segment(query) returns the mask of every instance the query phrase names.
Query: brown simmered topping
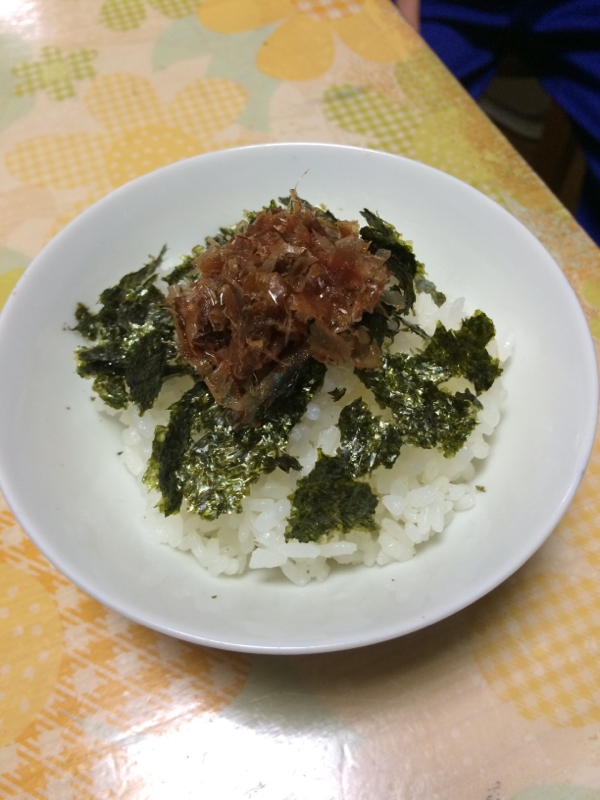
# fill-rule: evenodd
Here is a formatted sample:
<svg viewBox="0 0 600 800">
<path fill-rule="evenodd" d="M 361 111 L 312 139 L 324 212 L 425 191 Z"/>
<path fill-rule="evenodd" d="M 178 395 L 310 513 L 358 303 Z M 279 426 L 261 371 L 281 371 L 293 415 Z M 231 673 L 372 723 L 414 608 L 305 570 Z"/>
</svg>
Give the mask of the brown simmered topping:
<svg viewBox="0 0 600 800">
<path fill-rule="evenodd" d="M 379 347 L 362 323 L 364 313 L 374 311 L 390 275 L 385 264 L 390 251 L 369 252 L 369 243 L 360 239 L 358 222 L 334 221 L 301 203 L 293 190 L 289 207 L 270 208 L 259 213 L 253 222 L 223 245 L 213 244 L 193 262 L 200 276 L 194 283 L 169 288 L 169 299 L 182 355 L 194 366 L 219 404 L 238 411 L 241 418 L 248 418 L 256 407 L 277 393 L 277 384 L 311 356 L 326 364 L 350 363 L 360 368 L 377 368 L 381 362 Z"/>
</svg>

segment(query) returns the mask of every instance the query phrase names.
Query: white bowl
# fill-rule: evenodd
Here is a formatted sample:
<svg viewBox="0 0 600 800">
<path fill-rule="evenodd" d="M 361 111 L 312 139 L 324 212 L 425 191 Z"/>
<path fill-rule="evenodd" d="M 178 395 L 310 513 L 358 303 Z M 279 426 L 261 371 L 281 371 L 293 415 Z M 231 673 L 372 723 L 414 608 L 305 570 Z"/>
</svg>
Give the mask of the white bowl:
<svg viewBox="0 0 600 800">
<path fill-rule="evenodd" d="M 56 237 L 28 268 L 0 317 L 0 486 L 21 525 L 44 554 L 74 583 L 106 605 L 147 626 L 198 643 L 243 651 L 288 653 L 335 650 L 375 643 L 424 627 L 472 603 L 512 574 L 543 543 L 567 508 L 586 467 L 594 435 L 597 410 L 597 363 L 584 315 L 563 273 L 539 242 L 512 216 L 473 188 L 420 163 L 375 151 L 325 144 L 277 144 L 215 152 L 169 166 L 126 185 L 87 210 Z M 166 242 L 175 261 L 219 227 L 239 220 L 244 210 L 258 208 L 299 184 L 300 194 L 313 203 L 325 203 L 337 216 L 355 220 L 365 206 L 380 213 L 408 237 L 438 287 L 452 296 L 466 296 L 469 310 L 484 309 L 502 330 L 513 329 L 516 346 L 504 378 L 509 397 L 488 458 L 476 481 L 487 486 L 474 510 L 458 515 L 447 529 L 406 564 L 337 570 L 326 582 L 301 588 L 258 572 L 234 579 L 209 577 L 191 556 L 152 542 L 144 532 L 143 502 L 135 480 L 120 461 L 119 425 L 98 416 L 89 383 L 76 376 L 73 352 L 80 338 L 69 330 L 77 301 L 94 304 L 101 290 L 140 266 Z"/>
</svg>

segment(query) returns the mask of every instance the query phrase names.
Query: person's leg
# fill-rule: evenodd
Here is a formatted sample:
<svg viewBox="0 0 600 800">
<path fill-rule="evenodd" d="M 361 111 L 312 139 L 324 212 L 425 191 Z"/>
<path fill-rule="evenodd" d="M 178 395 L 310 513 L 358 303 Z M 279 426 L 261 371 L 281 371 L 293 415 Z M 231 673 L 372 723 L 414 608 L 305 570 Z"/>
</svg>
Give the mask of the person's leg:
<svg viewBox="0 0 600 800">
<path fill-rule="evenodd" d="M 572 121 L 576 136 L 583 150 L 588 168 L 576 218 L 593 239 L 600 245 L 600 14 L 597 0 L 565 0 L 552 2 L 539 0 L 530 3 L 521 23 L 528 31 L 528 63 L 535 72 L 544 88 L 566 112 Z"/>
<path fill-rule="evenodd" d="M 446 65 L 476 99 L 493 76 L 498 56 L 505 53 L 517 53 L 539 79 L 546 90 L 572 119 L 576 135 L 585 155 L 588 169 L 576 219 L 600 245 L 600 17 L 597 0 L 466 0 L 459 2 L 448 0 L 421 0 L 421 30 L 423 37 Z"/>
<path fill-rule="evenodd" d="M 474 98 L 479 97 L 496 71 L 498 57 L 506 48 L 506 40 L 510 30 L 514 0 L 499 0 L 493 3 L 482 0 L 467 0 L 463 3 L 450 0 L 421 0 L 421 35 L 447 67 L 461 82 Z"/>
</svg>

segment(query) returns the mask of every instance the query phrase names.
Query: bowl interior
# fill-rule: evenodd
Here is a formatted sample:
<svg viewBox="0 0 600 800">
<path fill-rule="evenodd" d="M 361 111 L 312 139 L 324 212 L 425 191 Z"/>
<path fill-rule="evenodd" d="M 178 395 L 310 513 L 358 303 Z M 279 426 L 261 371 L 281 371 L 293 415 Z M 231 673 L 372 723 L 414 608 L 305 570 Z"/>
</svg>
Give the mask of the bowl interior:
<svg viewBox="0 0 600 800">
<path fill-rule="evenodd" d="M 169 166 L 125 186 L 86 211 L 55 238 L 27 270 L 0 318 L 0 485 L 21 524 L 47 557 L 75 583 L 105 604 L 146 625 L 202 644 L 261 652 L 307 652 L 358 646 L 397 636 L 436 621 L 477 599 L 517 569 L 542 543 L 565 510 L 585 469 L 595 430 L 597 402 L 596 360 L 585 318 L 564 275 L 538 241 L 508 213 L 469 186 L 421 164 L 384 153 L 332 145 L 291 144 L 258 146 L 214 153 Z M 458 515 L 446 531 L 422 548 L 411 562 L 381 568 L 337 569 L 326 582 L 299 589 L 278 576 L 258 571 L 238 579 L 210 578 L 190 556 L 151 542 L 144 530 L 144 503 L 134 479 L 119 461 L 119 424 L 98 414 L 90 385 L 75 374 L 73 352 L 81 340 L 70 328 L 77 300 L 93 306 L 100 292 L 167 244 L 173 263 L 212 232 L 295 188 L 312 203 L 325 203 L 337 216 L 355 220 L 364 206 L 381 214 L 411 240 L 431 279 L 449 296 L 465 296 L 469 312 L 481 307 L 495 322 L 499 331 L 513 330 L 516 346 L 503 378 L 509 395 L 490 455 L 476 478 L 487 490 L 473 510 Z"/>
</svg>

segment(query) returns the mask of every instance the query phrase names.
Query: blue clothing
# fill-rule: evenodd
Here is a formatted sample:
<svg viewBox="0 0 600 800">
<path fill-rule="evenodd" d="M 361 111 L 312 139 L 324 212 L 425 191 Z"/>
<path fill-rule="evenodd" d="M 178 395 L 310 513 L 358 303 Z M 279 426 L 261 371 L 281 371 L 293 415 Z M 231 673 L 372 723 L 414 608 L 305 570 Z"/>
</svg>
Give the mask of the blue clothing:
<svg viewBox="0 0 600 800">
<path fill-rule="evenodd" d="M 576 218 L 595 241 L 600 245 L 600 0 L 440 0 L 421 0 L 421 35 L 475 99 L 479 97 L 494 74 L 501 55 L 508 53 L 518 54 L 545 89 L 566 112 L 572 121 L 575 133 L 585 155 L 588 167 Z"/>
</svg>

